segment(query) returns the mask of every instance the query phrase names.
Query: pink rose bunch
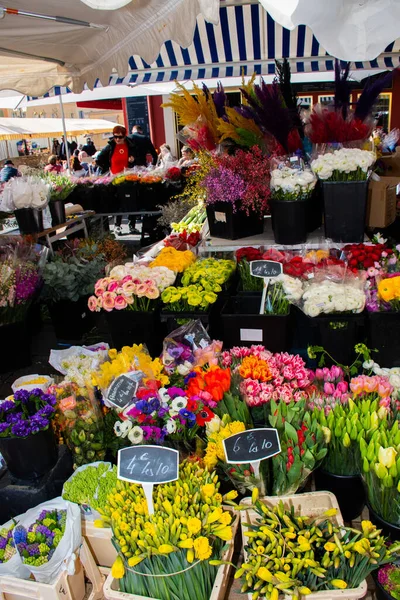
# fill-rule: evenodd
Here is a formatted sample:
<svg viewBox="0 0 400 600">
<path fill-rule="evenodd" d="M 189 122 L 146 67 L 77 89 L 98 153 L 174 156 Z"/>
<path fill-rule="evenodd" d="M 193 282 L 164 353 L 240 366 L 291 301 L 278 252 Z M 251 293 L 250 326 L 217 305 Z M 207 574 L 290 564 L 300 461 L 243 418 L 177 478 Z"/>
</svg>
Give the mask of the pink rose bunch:
<svg viewBox="0 0 400 600">
<path fill-rule="evenodd" d="M 391 396 L 394 390 L 387 377 L 376 375 L 370 376 L 364 375 L 360 375 L 350 380 L 350 389 L 355 399 L 363 399 L 372 395 L 379 397 L 381 406 L 388 407 L 390 406 Z"/>
<path fill-rule="evenodd" d="M 91 296 L 88 301 L 88 307 L 93 312 L 98 312 L 102 309 L 107 311 L 128 309 L 138 311 L 150 311 L 155 301 L 160 295 L 160 291 L 155 280 L 150 278 L 142 279 L 137 277 L 135 278 L 130 275 L 127 275 L 121 278 L 117 277 L 108 277 L 98 280 L 95 285 L 95 295 Z"/>
<path fill-rule="evenodd" d="M 249 406 L 260 406 L 273 400 L 288 403 L 292 400 L 298 401 L 308 396 L 308 392 L 313 376 L 313 372 L 306 368 L 305 363 L 299 355 L 292 355 L 288 353 L 272 353 L 263 346 L 254 345 L 250 347 L 235 347 L 228 351 L 223 352 L 221 360 L 224 367 L 229 367 L 236 373 L 242 361 L 246 356 L 255 356 L 267 363 L 272 377 L 269 381 L 262 381 L 252 378 L 243 379 L 240 385 L 240 392 Z"/>
</svg>

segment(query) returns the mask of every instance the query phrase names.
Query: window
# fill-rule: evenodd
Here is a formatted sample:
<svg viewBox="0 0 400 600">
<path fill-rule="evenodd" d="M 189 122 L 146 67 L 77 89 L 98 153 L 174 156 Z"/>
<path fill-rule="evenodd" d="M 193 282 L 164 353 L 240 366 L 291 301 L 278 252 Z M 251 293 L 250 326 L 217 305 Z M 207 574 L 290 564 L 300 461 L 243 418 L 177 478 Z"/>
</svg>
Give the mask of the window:
<svg viewBox="0 0 400 600">
<path fill-rule="evenodd" d="M 334 95 L 319 95 L 318 98 L 319 103 L 323 105 L 324 106 L 326 106 L 334 103 Z"/>
<path fill-rule="evenodd" d="M 386 132 L 390 131 L 391 112 L 392 94 L 390 93 L 383 93 L 378 96 L 376 103 L 374 104 L 372 114 L 376 118 L 378 122 L 377 124 L 383 127 Z"/>
<path fill-rule="evenodd" d="M 312 96 L 299 96 L 297 101 L 299 106 L 302 108 L 311 109 L 313 105 L 313 100 Z"/>
</svg>

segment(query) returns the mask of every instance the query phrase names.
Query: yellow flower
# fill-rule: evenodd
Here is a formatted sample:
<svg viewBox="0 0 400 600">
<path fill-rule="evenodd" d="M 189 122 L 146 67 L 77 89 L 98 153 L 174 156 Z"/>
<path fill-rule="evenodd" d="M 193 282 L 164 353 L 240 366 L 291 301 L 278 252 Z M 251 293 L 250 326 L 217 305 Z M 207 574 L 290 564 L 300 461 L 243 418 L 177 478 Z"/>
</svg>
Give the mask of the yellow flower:
<svg viewBox="0 0 400 600">
<path fill-rule="evenodd" d="M 212 482 L 211 484 L 206 484 L 200 488 L 202 493 L 206 498 L 209 497 L 211 498 L 214 495 L 215 491 L 215 486 Z"/>
<path fill-rule="evenodd" d="M 226 511 L 224 511 L 219 520 L 220 523 L 224 525 L 230 525 L 232 521 L 232 517 L 230 512 Z"/>
<path fill-rule="evenodd" d="M 378 284 L 378 294 L 384 301 L 389 302 L 394 299 L 395 295 L 395 293 L 393 279 L 382 279 Z"/>
<path fill-rule="evenodd" d="M 335 516 L 337 514 L 337 510 L 336 508 L 332 508 L 327 510 L 323 513 L 325 515 L 323 516 L 330 517 Z"/>
<path fill-rule="evenodd" d="M 238 497 L 238 493 L 236 490 L 232 490 L 225 494 L 224 496 L 224 500 L 226 500 L 230 501 L 235 499 Z"/>
<path fill-rule="evenodd" d="M 188 538 L 190 539 L 183 540 L 177 543 L 178 547 L 184 549 L 188 549 L 193 548 L 193 540 L 192 538 Z"/>
<path fill-rule="evenodd" d="M 328 427 L 322 426 L 321 428 L 323 432 L 326 445 L 327 444 L 329 444 L 331 440 L 331 431 Z"/>
<path fill-rule="evenodd" d="M 334 587 L 340 589 L 346 589 L 347 587 L 347 583 L 343 580 L 339 579 L 335 579 L 330 582 L 333 586 Z"/>
<path fill-rule="evenodd" d="M 353 550 L 358 553 L 362 555 L 370 551 L 370 543 L 368 539 L 364 538 L 362 538 L 362 539 L 356 542 L 353 547 Z"/>
<path fill-rule="evenodd" d="M 371 532 L 375 530 L 375 526 L 372 522 L 367 520 L 363 520 L 361 523 L 362 531 L 364 535 L 368 536 Z"/>
<path fill-rule="evenodd" d="M 217 464 L 218 460 L 216 453 L 209 452 L 207 448 L 207 450 L 206 454 L 203 460 L 205 465 L 208 469 L 210 472 L 214 469 Z"/>
<path fill-rule="evenodd" d="M 325 542 L 324 548 L 327 552 L 331 552 L 335 550 L 336 546 L 336 544 L 332 542 L 327 542 L 326 544 Z"/>
<path fill-rule="evenodd" d="M 222 495 L 220 493 L 216 493 L 214 496 L 214 500 L 218 503 L 221 503 L 222 501 Z"/>
<path fill-rule="evenodd" d="M 124 576 L 125 572 L 125 569 L 123 561 L 121 557 L 119 556 L 118 555 L 112 566 L 111 573 L 113 578 L 116 579 L 120 579 Z"/>
<path fill-rule="evenodd" d="M 230 541 L 232 538 L 232 528 L 229 526 L 225 526 L 217 528 L 213 532 L 213 534 L 225 541 Z"/>
<path fill-rule="evenodd" d="M 387 448 L 383 448 L 381 445 L 378 452 L 378 459 L 380 464 L 387 468 L 391 468 L 396 462 L 397 451 L 392 447 Z"/>
<path fill-rule="evenodd" d="M 212 548 L 209 543 L 209 540 L 205 537 L 199 537 L 194 540 L 194 545 L 195 557 L 199 559 L 199 560 L 203 560 L 207 559 L 211 556 L 212 552 Z"/>
<path fill-rule="evenodd" d="M 211 524 L 217 521 L 219 521 L 223 513 L 223 512 L 222 508 L 219 507 L 217 508 L 208 514 L 207 521 L 208 524 Z"/>
<path fill-rule="evenodd" d="M 265 567 L 260 567 L 257 572 L 257 577 L 260 579 L 269 583 L 271 583 L 273 579 L 273 576 L 271 572 Z"/>
<path fill-rule="evenodd" d="M 260 555 L 264 553 L 265 551 L 265 547 L 260 545 L 261 546 L 257 546 L 257 554 L 261 554 Z"/>
<path fill-rule="evenodd" d="M 161 554 L 168 554 L 174 552 L 174 548 L 172 545 L 168 544 L 163 544 L 158 547 L 158 552 Z"/>
<path fill-rule="evenodd" d="M 133 567 L 140 563 L 143 559 L 144 561 L 144 556 L 134 556 L 128 559 L 128 565 L 129 567 Z"/>
<path fill-rule="evenodd" d="M 196 535 L 201 529 L 201 520 L 196 517 L 190 517 L 187 522 L 187 527 L 190 534 Z"/>
</svg>

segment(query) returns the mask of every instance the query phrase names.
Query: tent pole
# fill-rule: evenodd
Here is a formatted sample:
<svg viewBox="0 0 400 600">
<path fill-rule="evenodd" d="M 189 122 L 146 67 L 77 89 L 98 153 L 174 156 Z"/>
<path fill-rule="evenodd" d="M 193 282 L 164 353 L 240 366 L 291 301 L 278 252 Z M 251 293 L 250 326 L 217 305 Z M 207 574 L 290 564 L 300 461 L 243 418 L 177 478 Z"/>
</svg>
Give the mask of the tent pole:
<svg viewBox="0 0 400 600">
<path fill-rule="evenodd" d="M 64 134 L 65 148 L 67 159 L 67 172 L 70 173 L 70 157 L 67 137 L 65 120 L 64 109 L 62 99 L 62 94 L 60 94 L 59 97 L 60 108 L 61 112 L 63 131 Z"/>
<path fill-rule="evenodd" d="M 9 141 L 5 140 L 6 147 L 6 151 L 7 159 L 11 158 L 10 157 L 8 142 Z"/>
</svg>

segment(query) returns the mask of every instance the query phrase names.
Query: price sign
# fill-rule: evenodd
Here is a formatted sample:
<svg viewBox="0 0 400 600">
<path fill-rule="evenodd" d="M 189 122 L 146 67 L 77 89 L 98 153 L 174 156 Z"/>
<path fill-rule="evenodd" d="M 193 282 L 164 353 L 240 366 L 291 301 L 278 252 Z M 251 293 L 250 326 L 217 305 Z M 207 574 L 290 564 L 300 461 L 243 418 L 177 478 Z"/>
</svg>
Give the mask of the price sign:
<svg viewBox="0 0 400 600">
<path fill-rule="evenodd" d="M 139 445 L 133 447 L 125 448 L 118 451 L 118 478 L 124 480 L 142 485 L 146 496 L 149 510 L 149 514 L 153 514 L 154 510 L 152 496 L 154 484 L 167 483 L 176 480 L 179 476 L 179 453 L 177 450 L 154 445 Z"/>
<path fill-rule="evenodd" d="M 132 401 L 136 394 L 139 382 L 125 374 L 117 377 L 110 386 L 107 392 L 107 399 L 110 404 L 120 409 L 125 409 Z"/>
<path fill-rule="evenodd" d="M 280 442 L 277 430 L 273 428 L 261 428 L 248 430 L 231 436 L 223 440 L 223 445 L 227 463 L 236 464 L 250 463 L 254 470 L 255 475 L 259 477 L 259 467 L 261 460 L 267 459 L 281 452 Z"/>
<path fill-rule="evenodd" d="M 261 303 L 260 310 L 260 314 L 264 314 L 266 297 L 267 292 L 270 279 L 278 276 L 283 273 L 283 269 L 282 264 L 276 261 L 262 260 L 256 260 L 250 262 L 250 269 L 251 275 L 256 277 L 263 278 L 263 290 Z"/>
</svg>

